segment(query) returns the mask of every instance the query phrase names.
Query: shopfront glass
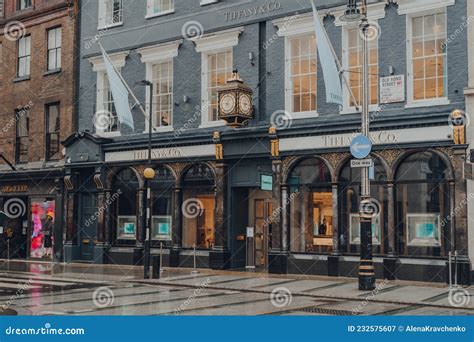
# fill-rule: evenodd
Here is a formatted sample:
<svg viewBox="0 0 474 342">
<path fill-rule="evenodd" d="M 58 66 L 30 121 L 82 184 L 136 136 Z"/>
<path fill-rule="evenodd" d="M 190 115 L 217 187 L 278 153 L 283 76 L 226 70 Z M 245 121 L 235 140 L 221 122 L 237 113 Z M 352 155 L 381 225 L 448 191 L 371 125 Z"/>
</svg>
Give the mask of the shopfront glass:
<svg viewBox="0 0 474 342">
<path fill-rule="evenodd" d="M 315 158 L 311 158 L 300 162 L 292 171 L 287 181 L 290 189 L 289 199 L 290 205 L 290 248 L 292 252 L 321 253 L 328 253 L 332 251 L 333 217 L 331 178 L 329 170 L 323 161 Z"/>
<path fill-rule="evenodd" d="M 173 221 L 172 222 L 173 208 L 173 200 L 175 183 L 175 179 L 170 170 L 166 167 L 160 166 L 155 169 L 155 177 L 151 184 L 152 196 L 152 223 L 151 236 L 153 240 L 166 241 L 171 241 L 172 237 Z"/>
<path fill-rule="evenodd" d="M 116 236 L 117 240 L 121 240 L 124 242 L 136 240 L 137 228 L 137 191 L 139 187 L 138 179 L 133 170 L 128 168 L 122 170 L 117 176 L 115 181 L 114 188 L 116 191 L 120 191 L 120 195 L 116 202 L 116 215 L 115 219 L 116 225 Z"/>
<path fill-rule="evenodd" d="M 54 239 L 55 208 L 55 201 L 43 198 L 41 199 L 32 199 L 30 204 L 31 222 L 30 256 L 30 258 L 41 259 L 50 259 L 53 257 Z"/>
<path fill-rule="evenodd" d="M 361 172 L 361 168 L 351 168 L 349 160 L 341 171 L 338 187 L 339 192 L 340 224 L 340 248 L 342 252 L 360 254 L 360 200 Z M 373 171 L 369 172 L 371 180 L 370 194 L 372 199 L 371 206 L 376 214 L 372 219 L 372 240 L 373 250 L 375 254 L 384 254 L 388 247 L 388 232 L 387 228 L 388 216 L 387 178 L 385 170 L 383 166 L 377 158 L 373 158 L 374 162 L 374 167 Z"/>
<path fill-rule="evenodd" d="M 183 247 L 188 248 L 192 248 L 195 246 L 200 249 L 211 249 L 215 241 L 215 205 L 214 176 L 212 170 L 205 164 L 198 164 L 189 169 L 183 179 L 183 203 L 182 207 L 183 225 Z"/>
<path fill-rule="evenodd" d="M 396 195 L 397 199 L 396 212 L 396 237 L 398 254 L 406 256 L 426 256 L 433 257 L 446 255 L 451 221 L 446 219 L 449 213 L 449 186 L 447 180 L 449 172 L 447 166 L 439 156 L 431 152 L 419 152 L 411 155 L 402 162 L 397 171 L 396 178 Z"/>
</svg>

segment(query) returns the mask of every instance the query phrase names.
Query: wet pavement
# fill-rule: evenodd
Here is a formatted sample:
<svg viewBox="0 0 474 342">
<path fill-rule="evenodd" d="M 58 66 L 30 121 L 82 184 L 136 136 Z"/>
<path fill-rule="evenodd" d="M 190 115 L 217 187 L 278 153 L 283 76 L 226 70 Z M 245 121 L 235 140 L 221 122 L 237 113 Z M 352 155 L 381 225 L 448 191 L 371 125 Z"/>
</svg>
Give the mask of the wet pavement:
<svg viewBox="0 0 474 342">
<path fill-rule="evenodd" d="M 474 287 L 462 288 L 452 292 L 443 284 L 433 284 L 393 281 L 379 281 L 375 291 L 358 291 L 356 279 L 293 275 L 276 276 L 261 272 L 214 271 L 201 269 L 198 274 L 192 274 L 192 270 L 166 268 L 159 279 L 143 280 L 143 268 L 119 265 L 58 264 L 31 262 L 3 262 L 0 266 L 0 308 L 13 309 L 21 315 L 252 315 L 474 315 Z"/>
</svg>

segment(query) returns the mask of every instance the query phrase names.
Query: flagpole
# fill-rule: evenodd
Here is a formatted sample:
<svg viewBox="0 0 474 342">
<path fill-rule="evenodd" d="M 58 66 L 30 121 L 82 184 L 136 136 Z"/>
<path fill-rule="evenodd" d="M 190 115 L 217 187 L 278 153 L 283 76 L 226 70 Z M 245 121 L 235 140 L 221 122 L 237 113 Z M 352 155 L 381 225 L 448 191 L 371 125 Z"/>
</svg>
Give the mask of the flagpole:
<svg viewBox="0 0 474 342">
<path fill-rule="evenodd" d="M 335 51 L 333 46 L 331 42 L 329 45 L 334 58 L 337 64 L 338 70 L 339 68 L 339 73 L 342 77 L 345 84 L 357 108 L 361 107 L 360 106 L 353 93 L 352 89 L 351 89 L 346 77 L 344 73 L 345 71 L 343 69 L 338 57 L 335 52 Z M 329 42 L 330 42 L 329 36 L 327 34 L 326 30 L 323 30 L 326 37 Z M 324 22 L 323 25 L 324 27 Z"/>
<path fill-rule="evenodd" d="M 123 83 L 131 95 L 135 102 L 135 105 L 138 104 L 140 109 L 147 120 L 149 116 L 148 114 L 143 107 L 141 103 L 137 98 L 124 79 L 118 69 L 117 69 L 108 55 L 106 51 L 98 39 L 96 40 L 100 48 L 105 52 L 104 55 L 108 60 Z"/>
</svg>

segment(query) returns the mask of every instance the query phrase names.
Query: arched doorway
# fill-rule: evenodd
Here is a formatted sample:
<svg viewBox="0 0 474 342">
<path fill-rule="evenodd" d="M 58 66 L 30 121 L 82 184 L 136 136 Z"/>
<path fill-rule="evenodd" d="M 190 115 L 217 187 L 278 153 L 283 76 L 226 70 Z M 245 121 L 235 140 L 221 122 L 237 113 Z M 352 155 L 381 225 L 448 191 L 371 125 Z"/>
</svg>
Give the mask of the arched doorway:
<svg viewBox="0 0 474 342">
<path fill-rule="evenodd" d="M 349 159 L 344 165 L 339 174 L 339 198 L 340 238 L 339 240 L 341 252 L 359 254 L 360 250 L 360 202 L 361 172 L 361 168 L 351 168 Z M 388 207 L 387 184 L 387 176 L 385 168 L 378 158 L 373 158 L 374 162 L 374 167 L 370 183 L 370 192 L 373 206 L 379 213 L 372 218 L 372 242 L 374 254 L 384 254 L 388 248 Z"/>
<path fill-rule="evenodd" d="M 111 220 L 112 220 L 112 236 L 117 245 L 135 245 L 137 238 L 137 229 L 138 223 L 137 214 L 139 182 L 138 178 L 134 171 L 130 168 L 124 168 L 115 177 L 113 184 L 113 188 L 119 195 L 115 202 L 115 206 Z"/>
<path fill-rule="evenodd" d="M 162 165 L 155 168 L 155 177 L 151 182 L 152 210 L 152 221 L 151 234 L 152 244 L 155 246 L 159 246 L 159 242 L 164 242 L 167 246 L 171 246 L 172 233 L 174 226 L 173 216 L 174 190 L 176 184 L 176 180 L 174 175 L 168 167 Z"/>
<path fill-rule="evenodd" d="M 400 163 L 397 169 L 395 178 L 396 184 L 396 242 L 398 254 L 402 256 L 414 256 L 441 257 L 447 254 L 449 243 L 449 233 L 452 222 L 446 219 L 450 212 L 450 193 L 448 180 L 450 176 L 449 168 L 439 155 L 430 151 L 412 153 Z"/>
<path fill-rule="evenodd" d="M 216 206 L 215 191 L 215 175 L 211 168 L 206 163 L 200 163 L 194 165 L 187 170 L 183 177 L 182 183 L 183 195 L 182 213 L 183 221 L 182 244 L 183 248 L 192 248 L 195 246 L 199 249 L 211 249 L 215 241 L 215 210 Z"/>
<path fill-rule="evenodd" d="M 289 190 L 290 224 L 290 251 L 294 253 L 328 253 L 332 251 L 333 245 L 333 232 L 332 221 L 334 213 L 332 203 L 331 173 L 324 161 L 318 158 L 309 158 L 301 161 L 294 166 L 288 177 L 287 182 Z"/>
</svg>

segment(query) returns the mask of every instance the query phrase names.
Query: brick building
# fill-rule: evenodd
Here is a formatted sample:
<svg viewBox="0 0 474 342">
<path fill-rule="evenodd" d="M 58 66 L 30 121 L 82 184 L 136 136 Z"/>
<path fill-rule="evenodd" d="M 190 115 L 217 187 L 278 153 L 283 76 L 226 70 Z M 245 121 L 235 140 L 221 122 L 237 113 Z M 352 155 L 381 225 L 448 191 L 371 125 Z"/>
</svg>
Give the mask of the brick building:
<svg viewBox="0 0 474 342">
<path fill-rule="evenodd" d="M 51 258 L 53 249 L 59 254 L 62 245 L 60 228 L 62 223 L 62 200 L 63 148 L 60 142 L 75 130 L 75 73 L 76 1 L 58 0 L 0 0 L 0 155 L 2 159 L 0 163 L 0 234 L 2 244 L 9 243 L 10 258 Z M 5 258 L 7 248 L 2 248 Z"/>
</svg>

